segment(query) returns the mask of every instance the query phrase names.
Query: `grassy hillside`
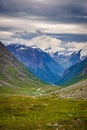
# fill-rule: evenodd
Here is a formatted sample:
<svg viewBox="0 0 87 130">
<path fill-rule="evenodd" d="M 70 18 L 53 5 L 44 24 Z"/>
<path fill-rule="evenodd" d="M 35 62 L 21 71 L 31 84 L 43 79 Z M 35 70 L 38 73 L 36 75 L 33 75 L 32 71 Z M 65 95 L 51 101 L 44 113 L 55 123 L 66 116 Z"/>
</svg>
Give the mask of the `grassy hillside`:
<svg viewBox="0 0 87 130">
<path fill-rule="evenodd" d="M 65 98 L 78 99 L 87 99 L 87 79 L 82 81 L 81 81 L 73 85 L 63 88 L 61 88 L 61 89 L 56 91 L 51 94 L 55 95 L 54 94 L 58 97 L 61 98 Z"/>
<path fill-rule="evenodd" d="M 55 96 L 47 97 L 41 99 L 40 97 L 39 99 L 21 96 L 13 96 L 11 97 L 0 97 L 0 130 L 87 130 L 87 100 L 74 100 L 64 99 L 59 99 Z"/>
<path fill-rule="evenodd" d="M 56 89 L 51 86 L 47 85 L 44 83 L 40 81 L 35 77 L 34 77 L 32 73 L 25 68 L 23 64 L 18 61 L 7 49 L 0 41 L 0 94 L 23 94 L 27 95 L 25 94 L 34 95 L 40 95 L 44 93 L 48 93 L 47 92 L 52 90 L 54 89 Z"/>
</svg>

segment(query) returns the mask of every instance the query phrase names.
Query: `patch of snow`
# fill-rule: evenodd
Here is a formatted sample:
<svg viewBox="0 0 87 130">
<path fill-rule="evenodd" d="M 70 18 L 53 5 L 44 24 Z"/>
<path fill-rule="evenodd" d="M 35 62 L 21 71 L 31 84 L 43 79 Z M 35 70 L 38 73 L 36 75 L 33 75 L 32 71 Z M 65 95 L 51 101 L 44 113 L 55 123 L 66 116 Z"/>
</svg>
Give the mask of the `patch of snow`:
<svg viewBox="0 0 87 130">
<path fill-rule="evenodd" d="M 17 50 L 23 50 L 27 48 L 28 47 L 24 48 L 26 47 L 21 47 Z"/>
</svg>

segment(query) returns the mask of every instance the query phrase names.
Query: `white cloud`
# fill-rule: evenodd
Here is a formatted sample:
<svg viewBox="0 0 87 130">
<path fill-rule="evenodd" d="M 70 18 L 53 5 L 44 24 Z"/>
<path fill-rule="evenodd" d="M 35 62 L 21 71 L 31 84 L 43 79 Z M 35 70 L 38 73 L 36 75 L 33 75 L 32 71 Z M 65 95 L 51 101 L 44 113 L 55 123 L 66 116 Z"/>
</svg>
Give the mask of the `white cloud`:
<svg viewBox="0 0 87 130">
<path fill-rule="evenodd" d="M 52 38 L 48 36 L 44 35 L 41 35 L 41 36 L 34 38 L 30 41 L 30 44 L 34 44 L 37 45 L 38 49 L 39 47 L 43 50 L 49 47 L 51 47 L 53 50 L 54 52 L 57 48 L 58 50 L 61 43 L 61 40 L 55 39 L 57 38 Z"/>
<path fill-rule="evenodd" d="M 42 35 L 41 36 L 34 38 L 26 43 L 27 46 L 27 44 L 30 45 L 36 45 L 37 47 L 43 49 L 41 50 L 45 50 L 47 48 L 51 47 L 52 50 L 50 51 L 53 52 L 59 51 L 61 53 L 65 53 L 66 51 L 67 54 L 71 52 L 71 53 L 75 51 L 80 51 L 78 50 L 82 49 L 81 56 L 87 55 L 87 41 L 86 43 L 82 42 L 83 43 L 73 42 L 67 42 L 65 43 L 58 39 L 49 37 L 50 36 Z"/>
<path fill-rule="evenodd" d="M 85 42 L 80 43 L 74 42 L 69 42 L 65 44 L 65 48 L 67 48 L 67 50 L 72 52 L 77 51 L 81 49 L 82 49 L 81 55 L 83 56 L 87 55 L 87 42 L 83 43 Z"/>
<path fill-rule="evenodd" d="M 38 36 L 34 38 L 33 38 L 30 40 L 25 40 L 19 37 L 17 38 L 9 39 L 12 41 L 8 43 L 21 44 L 23 44 L 24 45 L 37 47 L 43 50 L 44 50 L 50 47 L 51 49 L 47 52 L 51 52 L 50 53 L 58 51 L 63 54 L 69 54 L 73 52 L 78 51 L 81 49 L 82 49 L 81 56 L 83 56 L 87 55 L 87 42 L 83 43 L 85 42 L 78 42 L 80 43 L 76 42 L 66 42 L 66 43 L 58 39 L 50 37 L 46 35 L 42 35 Z"/>
</svg>

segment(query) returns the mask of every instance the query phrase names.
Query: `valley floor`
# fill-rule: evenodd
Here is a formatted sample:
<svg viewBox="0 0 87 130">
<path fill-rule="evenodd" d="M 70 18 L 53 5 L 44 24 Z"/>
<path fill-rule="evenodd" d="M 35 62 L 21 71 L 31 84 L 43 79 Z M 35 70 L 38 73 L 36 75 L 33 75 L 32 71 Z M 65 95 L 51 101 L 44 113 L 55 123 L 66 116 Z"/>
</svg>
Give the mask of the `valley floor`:
<svg viewBox="0 0 87 130">
<path fill-rule="evenodd" d="M 63 99 L 59 99 L 58 96 L 51 95 L 48 97 L 41 97 L 33 98 L 26 96 L 27 97 L 23 96 L 1 96 L 0 99 L 0 130 L 87 130 L 87 100 L 79 100 Z"/>
</svg>

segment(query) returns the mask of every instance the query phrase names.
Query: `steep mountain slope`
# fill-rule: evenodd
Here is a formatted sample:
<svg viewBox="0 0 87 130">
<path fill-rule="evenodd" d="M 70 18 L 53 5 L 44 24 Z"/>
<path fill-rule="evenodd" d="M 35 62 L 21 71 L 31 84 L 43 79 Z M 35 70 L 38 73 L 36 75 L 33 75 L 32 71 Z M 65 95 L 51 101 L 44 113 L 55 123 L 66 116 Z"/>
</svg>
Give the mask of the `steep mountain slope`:
<svg viewBox="0 0 87 130">
<path fill-rule="evenodd" d="M 11 44 L 6 47 L 23 63 L 32 71 L 32 73 L 40 79 L 46 82 L 50 83 L 54 83 L 59 79 L 63 72 L 63 69 L 60 64 L 56 62 L 52 59 L 50 55 L 41 50 L 42 49 L 32 47 L 28 47 L 24 45 L 15 44 Z"/>
<path fill-rule="evenodd" d="M 55 84 L 67 86 L 68 85 L 73 84 L 79 81 L 87 78 L 87 58 L 82 61 L 72 66 L 64 72 L 64 73 L 60 81 L 59 81 Z"/>
<path fill-rule="evenodd" d="M 78 52 L 73 52 L 73 53 L 69 55 L 59 54 L 59 52 L 58 51 L 54 53 L 53 54 L 52 56 L 55 61 L 59 63 L 60 63 L 60 65 L 64 67 L 66 69 L 77 63 L 81 61 L 80 56 L 81 58 L 81 53 L 80 55 L 81 51 L 80 49 Z"/>
<path fill-rule="evenodd" d="M 28 94 L 32 95 L 45 93 L 47 91 L 51 91 L 49 90 L 53 88 L 50 85 L 50 89 L 48 85 L 46 85 L 38 80 L 36 77 L 34 77 L 32 73 L 24 67 L 24 65 L 17 60 L 7 49 L 0 41 L 0 93 L 9 93 L 13 94 L 11 93 L 18 94 Z"/>
</svg>

